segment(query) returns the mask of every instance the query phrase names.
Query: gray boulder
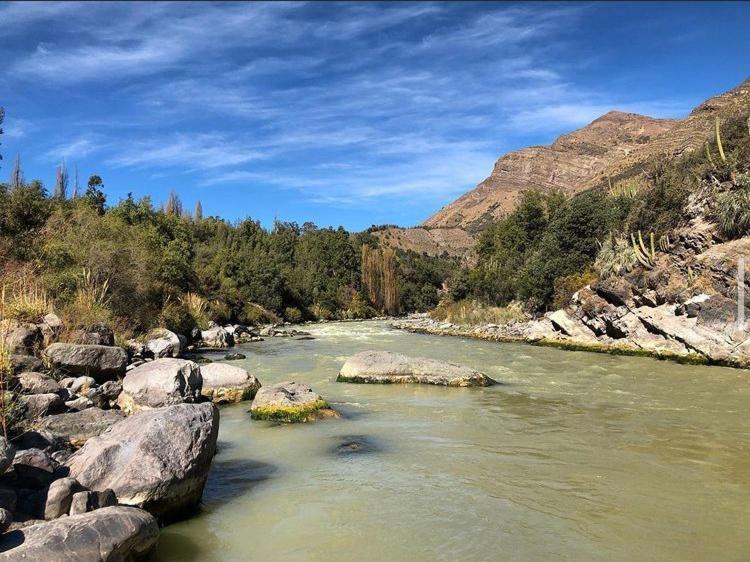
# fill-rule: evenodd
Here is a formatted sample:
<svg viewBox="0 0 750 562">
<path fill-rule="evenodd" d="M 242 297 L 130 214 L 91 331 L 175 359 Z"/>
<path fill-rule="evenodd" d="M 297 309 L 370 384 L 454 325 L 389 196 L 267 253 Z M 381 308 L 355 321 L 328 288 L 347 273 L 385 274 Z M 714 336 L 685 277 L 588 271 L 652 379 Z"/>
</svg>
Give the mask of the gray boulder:
<svg viewBox="0 0 750 562">
<path fill-rule="evenodd" d="M 225 348 L 234 346 L 234 338 L 232 334 L 225 329 L 219 326 L 217 326 L 201 332 L 201 338 L 205 346 L 216 348 Z"/>
<path fill-rule="evenodd" d="M 232 403 L 252 399 L 261 385 L 259 380 L 242 368 L 221 363 L 212 363 L 201 366 L 200 370 L 203 381 L 202 394 L 216 403 Z"/>
<path fill-rule="evenodd" d="M 154 548 L 158 540 L 159 528 L 155 518 L 145 511 L 133 507 L 116 506 L 29 526 L 4 534 L 0 539 L 0 562 L 20 560 L 54 562 L 88 561 L 105 562 L 122 562 L 145 558 Z"/>
<path fill-rule="evenodd" d="M 39 394 L 58 393 L 61 389 L 60 384 L 48 375 L 37 372 L 23 372 L 16 375 L 16 380 L 21 392 L 28 394 Z"/>
<path fill-rule="evenodd" d="M 260 388 L 257 392 L 253 401 L 250 412 L 253 419 L 279 421 L 291 423 L 338 417 L 338 415 L 319 394 L 315 393 L 309 386 L 296 382 L 288 381 L 265 387 Z"/>
<path fill-rule="evenodd" d="M 12 354 L 10 360 L 13 373 L 17 373 L 29 371 L 39 372 L 44 368 L 44 364 L 40 359 L 34 356 L 30 355 Z"/>
<path fill-rule="evenodd" d="M 0 435 L 0 474 L 4 473 L 11 465 L 13 461 L 16 451 L 14 446 L 4 437 Z"/>
<path fill-rule="evenodd" d="M 27 323 L 18 325 L 10 329 L 5 339 L 5 343 L 11 354 L 30 355 L 42 347 L 44 338 L 41 328 L 34 324 Z"/>
<path fill-rule="evenodd" d="M 123 390 L 118 399 L 119 406 L 128 413 L 146 408 L 153 408 L 183 403 L 191 403 L 200 400 L 202 385 L 202 379 L 199 366 L 195 362 L 181 359 L 163 358 L 142 365 L 128 372 L 123 381 Z"/>
<path fill-rule="evenodd" d="M 80 376 L 73 379 L 67 387 L 71 393 L 75 394 L 84 393 L 89 389 L 96 386 L 96 382 L 94 378 L 87 376 Z"/>
<path fill-rule="evenodd" d="M 113 406 L 122 390 L 122 382 L 118 381 L 109 381 L 97 387 L 89 389 L 84 395 L 97 407 L 100 408 L 107 409 Z"/>
<path fill-rule="evenodd" d="M 68 514 L 74 494 L 82 490 L 82 488 L 78 481 L 70 477 L 66 477 L 53 481 L 50 485 L 47 494 L 44 512 L 44 518 L 47 520 L 55 519 L 64 515 Z"/>
<path fill-rule="evenodd" d="M 13 462 L 13 469 L 21 484 L 32 488 L 46 486 L 54 480 L 54 475 L 57 468 L 57 463 L 51 458 L 49 454 L 42 450 L 34 448 L 30 448 L 16 452 Z"/>
<path fill-rule="evenodd" d="M 81 447 L 89 439 L 101 434 L 114 424 L 124 419 L 125 415 L 119 410 L 104 410 L 94 407 L 80 411 L 49 416 L 42 419 L 39 425 L 41 429 L 49 433 L 55 438 L 66 439 L 73 447 Z"/>
<path fill-rule="evenodd" d="M 65 406 L 68 410 L 73 411 L 82 411 L 89 408 L 93 407 L 93 402 L 84 396 L 79 396 L 77 397 L 65 402 Z"/>
<path fill-rule="evenodd" d="M 71 475 L 87 488 L 98 491 L 113 490 L 120 504 L 142 507 L 160 517 L 168 519 L 177 516 L 200 501 L 212 459 L 215 453 L 219 424 L 218 408 L 210 403 L 184 404 L 139 412 L 114 425 L 109 431 L 91 439 L 66 462 Z"/>
<path fill-rule="evenodd" d="M 5 508 L 0 508 L 0 534 L 5 533 L 8 528 L 9 528 L 13 521 L 13 516 L 11 511 Z"/>
<path fill-rule="evenodd" d="M 166 329 L 159 328 L 153 330 L 147 335 L 146 350 L 152 354 L 156 358 L 161 358 L 170 357 L 174 358 L 179 357 L 182 351 L 182 343 L 178 335 Z"/>
<path fill-rule="evenodd" d="M 55 368 L 72 375 L 87 375 L 99 382 L 115 379 L 124 375 L 127 364 L 127 355 L 124 349 L 119 347 L 95 345 L 60 343 L 55 343 L 46 348 L 45 354 Z"/>
<path fill-rule="evenodd" d="M 460 387 L 493 385 L 495 381 L 480 372 L 465 366 L 421 357 L 410 357 L 405 355 L 383 351 L 366 351 L 357 354 L 347 360 L 343 366 L 337 379 L 338 382 L 370 383 L 418 383 Z"/>
<path fill-rule="evenodd" d="M 90 491 L 84 491 L 78 492 L 73 495 L 69 512 L 70 515 L 75 515 L 92 511 L 97 509 L 117 505 L 117 500 L 113 491 L 108 489 L 102 492 Z"/>
<path fill-rule="evenodd" d="M 19 395 L 18 398 L 24 418 L 30 421 L 34 421 L 38 418 L 49 415 L 60 413 L 65 410 L 65 404 L 59 394 L 49 393 L 47 394 Z"/>
</svg>

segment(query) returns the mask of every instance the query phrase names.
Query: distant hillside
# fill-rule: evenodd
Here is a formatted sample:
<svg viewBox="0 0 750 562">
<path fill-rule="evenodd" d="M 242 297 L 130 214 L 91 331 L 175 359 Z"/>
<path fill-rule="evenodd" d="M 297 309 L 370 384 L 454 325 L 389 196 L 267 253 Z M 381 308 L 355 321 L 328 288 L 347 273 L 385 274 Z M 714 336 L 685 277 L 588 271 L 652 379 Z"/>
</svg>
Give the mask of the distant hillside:
<svg viewBox="0 0 750 562">
<path fill-rule="evenodd" d="M 381 245 L 398 250 L 410 250 L 418 253 L 432 256 L 453 257 L 462 258 L 468 255 L 474 246 L 476 241 L 470 233 L 460 228 L 408 228 L 388 227 L 381 230 L 373 231 L 372 235 L 376 237 Z"/>
</svg>

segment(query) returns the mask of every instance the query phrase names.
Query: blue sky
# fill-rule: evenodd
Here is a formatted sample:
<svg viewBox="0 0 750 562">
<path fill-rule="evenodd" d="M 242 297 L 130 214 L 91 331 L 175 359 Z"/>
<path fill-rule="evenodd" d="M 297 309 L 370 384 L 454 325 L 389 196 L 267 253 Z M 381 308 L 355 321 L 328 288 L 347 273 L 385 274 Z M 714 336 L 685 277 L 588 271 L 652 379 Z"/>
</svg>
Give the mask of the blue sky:
<svg viewBox="0 0 750 562">
<path fill-rule="evenodd" d="M 544 144 L 614 108 L 665 117 L 683 116 L 701 100 L 740 84 L 750 73 L 750 5 L 739 3 L 666 3 L 341 3 L 169 3 L 6 3 L 0 4 L 0 102 L 7 110 L 0 176 L 7 176 L 16 153 L 20 153 L 27 179 L 38 178 L 52 186 L 56 166 L 62 159 L 84 179 L 94 172 L 102 176 L 111 203 L 131 192 L 161 201 L 174 188 L 189 208 L 200 198 L 205 213 L 235 219 L 252 216 L 268 226 L 275 219 L 343 226 L 355 230 L 382 223 L 417 224 L 486 177 L 498 155 L 521 146 Z"/>
</svg>

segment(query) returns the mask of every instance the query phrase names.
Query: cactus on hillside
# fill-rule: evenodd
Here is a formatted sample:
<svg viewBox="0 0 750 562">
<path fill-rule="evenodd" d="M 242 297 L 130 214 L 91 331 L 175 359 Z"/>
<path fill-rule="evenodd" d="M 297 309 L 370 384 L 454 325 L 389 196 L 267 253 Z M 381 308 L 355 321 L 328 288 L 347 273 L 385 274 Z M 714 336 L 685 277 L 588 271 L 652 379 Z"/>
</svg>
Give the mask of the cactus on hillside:
<svg viewBox="0 0 750 562">
<path fill-rule="evenodd" d="M 654 235 L 652 231 L 650 234 L 650 248 L 646 248 L 642 236 L 640 229 L 638 232 L 638 242 L 635 237 L 631 232 L 631 239 L 634 251 L 635 251 L 636 257 L 641 264 L 648 269 L 652 269 L 655 264 L 655 252 Z"/>
<path fill-rule="evenodd" d="M 719 117 L 716 117 L 715 124 L 715 131 L 716 141 L 721 160 L 726 163 L 726 157 L 723 148 L 720 132 L 720 122 Z"/>
</svg>

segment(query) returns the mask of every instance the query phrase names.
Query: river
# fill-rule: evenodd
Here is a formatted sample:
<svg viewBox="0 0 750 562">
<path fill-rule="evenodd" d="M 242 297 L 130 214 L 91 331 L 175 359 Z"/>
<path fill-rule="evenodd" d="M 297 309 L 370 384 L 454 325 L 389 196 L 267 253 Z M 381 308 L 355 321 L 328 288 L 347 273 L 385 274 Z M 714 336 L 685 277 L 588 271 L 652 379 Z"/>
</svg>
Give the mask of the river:
<svg viewBox="0 0 750 562">
<path fill-rule="evenodd" d="M 308 383 L 342 413 L 344 418 L 297 425 L 278 425 L 250 420 L 247 403 L 222 408 L 219 446 L 198 516 L 164 528 L 157 556 L 159 562 L 279 560 L 371 561 L 498 560 L 719 561 L 750 560 L 750 372 L 716 367 L 687 366 L 644 358 L 623 357 L 392 331 L 383 321 L 356 323 L 332 323 L 306 327 L 316 338 L 305 342 L 276 337 L 240 347 L 248 359 L 236 362 L 256 374 L 264 385 L 289 379 Z M 347 357 L 365 349 L 381 349 L 454 361 L 482 370 L 505 385 L 470 389 L 407 385 L 363 385 L 335 383 L 336 374 Z"/>
</svg>

